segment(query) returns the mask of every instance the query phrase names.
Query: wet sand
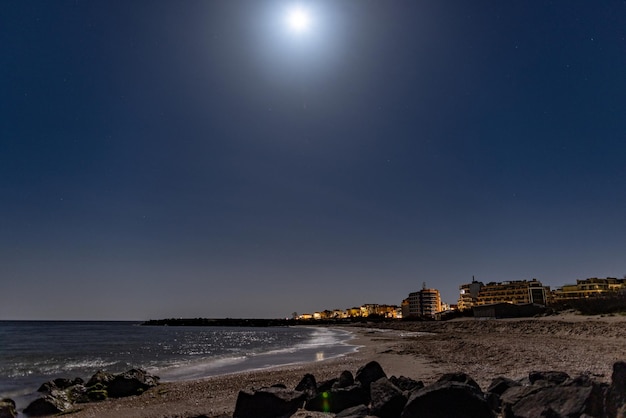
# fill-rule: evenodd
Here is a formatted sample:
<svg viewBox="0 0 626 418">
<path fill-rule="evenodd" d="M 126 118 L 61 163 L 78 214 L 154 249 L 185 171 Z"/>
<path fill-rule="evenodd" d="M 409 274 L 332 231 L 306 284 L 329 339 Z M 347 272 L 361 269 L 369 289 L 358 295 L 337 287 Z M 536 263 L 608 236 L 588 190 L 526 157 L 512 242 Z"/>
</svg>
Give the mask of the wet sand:
<svg viewBox="0 0 626 418">
<path fill-rule="evenodd" d="M 359 367 L 372 360 L 378 361 L 388 375 L 403 375 L 429 384 L 438 379 L 443 373 L 461 371 L 469 373 L 485 390 L 493 377 L 502 376 L 520 378 L 535 370 L 559 370 L 574 375 L 586 373 L 598 380 L 610 381 L 612 366 L 615 361 L 626 360 L 626 316 L 586 317 L 570 314 L 535 319 L 487 320 L 462 319 L 444 322 L 402 322 L 380 325 L 373 324 L 349 327 L 357 336 L 353 342 L 361 347 L 357 352 L 340 358 L 259 371 L 220 376 L 200 380 L 166 383 L 148 391 L 141 396 L 106 401 L 101 403 L 84 405 L 81 410 L 70 415 L 77 418 L 96 417 L 133 417 L 140 418 L 163 417 L 231 417 L 239 390 L 281 383 L 294 388 L 305 373 L 313 373 L 318 381 L 336 377 L 345 369 L 355 373 Z M 333 415 L 300 411 L 295 417 L 330 417 Z"/>
</svg>

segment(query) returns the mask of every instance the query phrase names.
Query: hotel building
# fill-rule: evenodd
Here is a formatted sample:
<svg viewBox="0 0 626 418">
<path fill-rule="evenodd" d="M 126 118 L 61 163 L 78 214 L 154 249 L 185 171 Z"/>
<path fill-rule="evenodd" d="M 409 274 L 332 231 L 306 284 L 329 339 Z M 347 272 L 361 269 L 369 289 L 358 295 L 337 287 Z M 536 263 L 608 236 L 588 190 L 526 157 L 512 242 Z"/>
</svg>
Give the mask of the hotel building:
<svg viewBox="0 0 626 418">
<path fill-rule="evenodd" d="M 408 299 L 409 316 L 419 316 L 423 317 L 434 318 L 436 314 L 442 310 L 442 305 L 440 293 L 437 289 L 427 289 L 424 283 L 423 289 L 419 291 L 410 293 Z"/>
<path fill-rule="evenodd" d="M 485 305 L 499 303 L 524 304 L 533 303 L 535 304 L 546 305 L 549 292 L 549 288 L 545 287 L 536 279 L 530 280 L 507 281 L 499 282 L 492 282 L 485 284 L 475 281 L 471 283 L 460 286 L 459 309 L 462 310 L 470 309 L 475 306 Z"/>
<path fill-rule="evenodd" d="M 608 278 L 589 278 L 587 279 L 577 280 L 575 284 L 568 284 L 554 290 L 551 295 L 552 301 L 556 303 L 576 299 L 594 298 L 601 297 L 611 296 L 626 292 L 626 279 Z"/>
</svg>

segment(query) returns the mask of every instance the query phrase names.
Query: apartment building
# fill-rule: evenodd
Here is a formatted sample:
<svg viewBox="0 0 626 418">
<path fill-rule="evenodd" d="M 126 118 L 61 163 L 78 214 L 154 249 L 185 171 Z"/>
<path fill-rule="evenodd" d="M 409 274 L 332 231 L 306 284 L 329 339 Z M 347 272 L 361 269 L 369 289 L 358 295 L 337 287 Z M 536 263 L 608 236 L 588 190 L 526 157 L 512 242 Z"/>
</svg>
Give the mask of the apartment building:
<svg viewBox="0 0 626 418">
<path fill-rule="evenodd" d="M 461 310 L 470 309 L 476 306 L 500 303 L 523 304 L 533 303 L 535 304 L 546 305 L 549 292 L 549 288 L 542 285 L 542 283 L 536 279 L 524 280 L 482 283 L 475 280 L 471 283 L 460 286 L 459 309 Z"/>
<path fill-rule="evenodd" d="M 409 316 L 417 316 L 434 318 L 436 313 L 441 312 L 442 308 L 441 296 L 440 295 L 439 290 L 426 288 L 425 283 L 423 287 L 420 291 L 410 293 L 408 299 Z"/>
<path fill-rule="evenodd" d="M 608 278 L 590 278 L 586 279 L 577 280 L 575 284 L 568 284 L 558 288 L 552 292 L 551 297 L 552 301 L 556 303 L 574 299 L 583 299 L 588 298 L 610 296 L 626 292 L 626 279 Z"/>
<path fill-rule="evenodd" d="M 477 304 L 478 297 L 480 290 L 484 285 L 482 282 L 476 281 L 472 276 L 472 283 L 464 284 L 459 287 L 460 295 L 458 300 L 457 309 L 461 311 L 470 309 Z"/>
<path fill-rule="evenodd" d="M 533 303 L 542 305 L 546 305 L 546 288 L 536 279 L 529 280 L 521 280 L 515 281 L 493 282 L 481 287 L 477 301 L 477 305 L 481 305 L 506 302 L 507 303 L 520 304 Z"/>
</svg>

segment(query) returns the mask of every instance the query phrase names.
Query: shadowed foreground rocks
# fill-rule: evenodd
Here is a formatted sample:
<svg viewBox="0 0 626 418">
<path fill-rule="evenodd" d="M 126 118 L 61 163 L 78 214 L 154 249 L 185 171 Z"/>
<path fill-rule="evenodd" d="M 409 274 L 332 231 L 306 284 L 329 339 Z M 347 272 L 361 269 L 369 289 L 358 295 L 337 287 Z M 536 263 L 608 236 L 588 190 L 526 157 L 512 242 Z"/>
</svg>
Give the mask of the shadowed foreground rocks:
<svg viewBox="0 0 626 418">
<path fill-rule="evenodd" d="M 501 376 L 495 377 L 484 392 L 475 380 L 464 372 L 444 374 L 438 381 L 428 386 L 407 377 L 387 377 L 381 366 L 376 362 L 370 362 L 358 370 L 353 380 L 351 371 L 344 371 L 340 377 L 328 381 L 317 383 L 313 375 L 307 373 L 294 390 L 277 385 L 273 387 L 241 391 L 238 397 L 233 418 L 286 418 L 294 416 L 306 416 L 297 411 L 316 411 L 335 414 L 337 418 L 496 418 L 517 418 L 626 417 L 626 363 L 620 362 L 614 364 L 611 384 L 599 382 L 584 374 L 574 377 L 559 371 L 532 371 L 525 379 L 515 380 Z"/>
<path fill-rule="evenodd" d="M 99 371 L 85 384 L 81 378 L 71 379 L 58 378 L 45 383 L 37 390 L 44 394 L 29 404 L 23 412 L 30 416 L 46 416 L 70 412 L 78 404 L 102 401 L 110 397 L 117 398 L 138 395 L 159 384 L 159 378 L 139 369 L 133 369 L 123 373 L 115 374 Z M 0 403 L 0 418 L 4 418 L 2 408 Z"/>
<path fill-rule="evenodd" d="M 14 401 L 10 399 L 2 399 L 0 402 L 0 418 L 13 418 L 17 417 L 16 405 Z"/>
</svg>

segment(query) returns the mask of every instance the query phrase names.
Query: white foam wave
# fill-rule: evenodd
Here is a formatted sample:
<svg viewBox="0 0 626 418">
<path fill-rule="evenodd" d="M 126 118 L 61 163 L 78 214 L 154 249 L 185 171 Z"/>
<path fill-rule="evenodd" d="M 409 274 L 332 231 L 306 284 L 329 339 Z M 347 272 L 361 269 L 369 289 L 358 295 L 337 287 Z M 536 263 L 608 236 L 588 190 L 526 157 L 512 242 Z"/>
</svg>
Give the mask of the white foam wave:
<svg viewBox="0 0 626 418">
<path fill-rule="evenodd" d="M 273 350 L 258 354 L 259 355 L 289 354 L 311 349 L 321 349 L 339 346 L 345 346 L 350 345 L 349 341 L 354 338 L 353 334 L 347 331 L 330 329 L 328 328 L 320 328 L 315 330 L 309 340 L 296 344 L 292 346 Z"/>
<path fill-rule="evenodd" d="M 214 374 L 215 371 L 225 368 L 235 366 L 245 361 L 247 356 L 239 356 L 233 357 L 216 358 L 201 360 L 180 362 L 164 367 L 153 369 L 159 375 L 163 381 L 167 381 L 189 379 L 204 377 Z"/>
</svg>

